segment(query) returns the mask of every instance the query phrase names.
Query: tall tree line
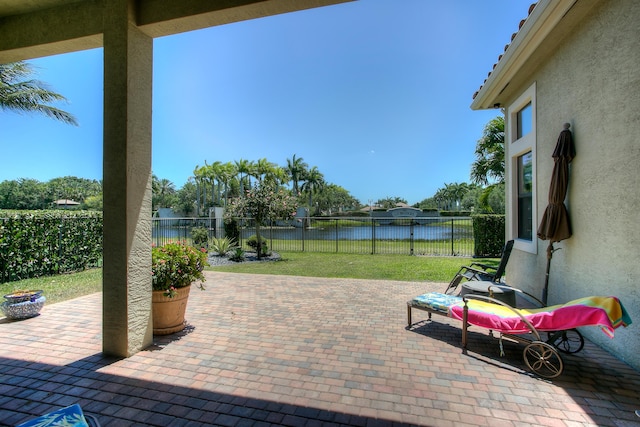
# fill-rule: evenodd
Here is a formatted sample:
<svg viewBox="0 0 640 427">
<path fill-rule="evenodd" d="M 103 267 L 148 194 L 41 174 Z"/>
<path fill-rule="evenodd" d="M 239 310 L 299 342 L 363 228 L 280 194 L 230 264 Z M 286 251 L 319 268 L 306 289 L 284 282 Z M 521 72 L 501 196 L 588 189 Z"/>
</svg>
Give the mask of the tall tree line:
<svg viewBox="0 0 640 427">
<path fill-rule="evenodd" d="M 41 182 L 37 180 L 24 178 L 0 182 L 0 209 L 9 209 L 24 210 L 49 209 L 55 207 L 54 202 L 61 199 L 71 200 L 80 203 L 80 207 L 94 209 L 101 209 L 102 185 L 100 181 L 81 178 L 70 176 L 57 178 L 45 182 Z"/>
<path fill-rule="evenodd" d="M 335 211 L 355 208 L 360 204 L 357 200 L 349 195 L 347 191 L 338 186 L 327 183 L 324 176 L 316 166 L 311 167 L 300 157 L 295 154 L 290 159 L 286 159 L 286 166 L 280 166 L 264 158 L 253 161 L 242 159 L 232 162 L 223 163 L 218 161 L 211 163 L 205 162 L 203 166 L 197 165 L 193 172 L 193 181 L 196 187 L 195 204 L 195 210 L 198 215 L 206 215 L 208 208 L 216 206 L 226 206 L 230 198 L 243 197 L 245 193 L 258 184 L 267 184 L 271 186 L 287 188 L 295 197 L 299 198 L 299 205 L 306 206 L 313 211 Z M 314 200 L 319 194 L 329 191 L 324 197 Z"/>
</svg>

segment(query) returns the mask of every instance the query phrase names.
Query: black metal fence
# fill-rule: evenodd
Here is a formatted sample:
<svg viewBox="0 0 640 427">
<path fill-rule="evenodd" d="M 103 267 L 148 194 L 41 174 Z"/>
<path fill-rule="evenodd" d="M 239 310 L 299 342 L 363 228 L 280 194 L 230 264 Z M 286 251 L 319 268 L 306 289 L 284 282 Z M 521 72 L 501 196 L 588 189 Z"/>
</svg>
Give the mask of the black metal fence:
<svg viewBox="0 0 640 427">
<path fill-rule="evenodd" d="M 277 221 L 267 226 L 260 226 L 260 234 L 267 242 L 270 250 L 278 251 L 389 254 L 398 254 L 470 257 L 474 255 L 473 223 L 471 217 L 436 217 L 404 218 L 334 217 L 306 218 L 290 221 Z M 214 237 L 224 237 L 224 228 L 220 219 L 175 218 L 168 219 L 153 218 L 153 240 L 156 245 L 161 245 L 169 241 L 184 240 L 190 241 L 193 227 L 205 227 L 208 231 L 210 239 Z M 256 234 L 255 222 L 250 219 L 239 220 L 240 228 L 240 245 L 247 250 L 246 240 Z"/>
</svg>

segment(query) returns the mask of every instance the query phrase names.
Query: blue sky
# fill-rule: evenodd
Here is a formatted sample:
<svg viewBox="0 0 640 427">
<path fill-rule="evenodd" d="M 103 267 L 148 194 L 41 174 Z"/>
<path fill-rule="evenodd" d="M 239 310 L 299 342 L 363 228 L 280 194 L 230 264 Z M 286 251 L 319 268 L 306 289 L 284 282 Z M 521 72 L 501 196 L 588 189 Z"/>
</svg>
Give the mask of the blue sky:
<svg viewBox="0 0 640 427">
<path fill-rule="evenodd" d="M 321 171 L 327 182 L 340 185 L 364 204 L 386 197 L 402 197 L 412 204 L 431 196 L 446 183 L 467 182 L 477 140 L 487 122 L 501 113 L 497 110 L 471 111 L 471 100 L 529 10 L 531 0 L 360 0 L 360 1 L 226 25 L 154 40 L 153 173 L 181 187 L 199 164 L 246 159 L 256 161 L 263 157 L 283 167 L 294 154 Z M 102 49 L 32 60 L 41 79 L 71 102 L 60 106 L 76 116 L 81 126 L 75 128 L 43 117 L 0 111 L 0 181 L 27 177 L 43 181 L 62 176 L 102 179 Z"/>
</svg>

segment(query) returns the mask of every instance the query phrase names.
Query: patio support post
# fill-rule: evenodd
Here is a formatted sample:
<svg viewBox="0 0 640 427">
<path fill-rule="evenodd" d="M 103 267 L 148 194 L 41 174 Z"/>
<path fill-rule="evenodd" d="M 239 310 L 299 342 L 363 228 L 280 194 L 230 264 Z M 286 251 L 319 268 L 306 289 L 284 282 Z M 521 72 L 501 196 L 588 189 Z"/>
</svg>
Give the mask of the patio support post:
<svg viewBox="0 0 640 427">
<path fill-rule="evenodd" d="M 151 133 L 153 40 L 135 26 L 135 0 L 104 0 L 104 126 L 103 169 L 104 186 L 103 299 L 103 353 L 119 357 L 127 357 L 152 344 L 151 276 Z"/>
</svg>

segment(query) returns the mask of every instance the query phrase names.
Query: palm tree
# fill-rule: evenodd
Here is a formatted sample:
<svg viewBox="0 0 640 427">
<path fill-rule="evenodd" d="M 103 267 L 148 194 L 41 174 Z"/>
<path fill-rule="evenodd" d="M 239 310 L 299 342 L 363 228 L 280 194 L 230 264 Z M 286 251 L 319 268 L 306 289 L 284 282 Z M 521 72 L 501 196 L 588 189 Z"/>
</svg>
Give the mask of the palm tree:
<svg viewBox="0 0 640 427">
<path fill-rule="evenodd" d="M 325 185 L 324 175 L 320 172 L 316 166 L 314 166 L 307 172 L 304 178 L 304 182 L 301 188 L 302 192 L 307 193 L 309 198 L 309 211 L 312 207 L 312 198 L 313 194 L 318 192 L 322 190 Z"/>
<path fill-rule="evenodd" d="M 504 117 L 498 115 L 486 125 L 483 131 L 483 136 L 477 143 L 475 152 L 476 158 L 471 168 L 471 180 L 475 183 L 481 185 L 487 185 L 487 187 L 479 199 L 481 207 L 489 212 L 492 210 L 489 205 L 488 201 L 491 193 L 497 185 L 504 183 L 505 163 L 504 143 L 505 139 L 504 128 Z"/>
<path fill-rule="evenodd" d="M 469 190 L 469 187 L 467 183 L 454 183 L 452 184 L 445 184 L 445 186 L 448 191 L 450 195 L 450 198 L 456 209 L 459 210 L 461 202 L 464 197 Z"/>
<path fill-rule="evenodd" d="M 446 199 L 446 197 L 444 193 L 444 190 L 440 188 L 436 192 L 433 196 L 433 198 L 436 203 L 437 210 L 438 209 L 442 209 L 444 203 Z"/>
<path fill-rule="evenodd" d="M 196 185 L 196 215 L 199 216 L 201 211 L 201 207 L 204 207 L 206 203 L 206 188 L 205 184 L 206 180 L 206 166 L 202 166 L 196 165 L 196 166 L 193 172 Z"/>
<path fill-rule="evenodd" d="M 504 182 L 505 163 L 504 154 L 504 119 L 501 115 L 491 120 L 485 127 L 482 138 L 477 142 L 475 153 L 476 159 L 471 168 L 471 178 L 473 182 L 482 185 L 487 185 L 491 182 L 498 183 Z"/>
<path fill-rule="evenodd" d="M 224 184 L 224 204 L 226 207 L 227 203 L 229 190 L 229 186 L 230 182 L 236 174 L 236 170 L 235 166 L 230 162 L 220 165 L 218 173 L 218 179 L 221 184 Z"/>
<path fill-rule="evenodd" d="M 285 168 L 291 179 L 293 187 L 293 191 L 296 196 L 299 194 L 299 183 L 307 172 L 308 168 L 308 164 L 304 162 L 303 158 L 296 158 L 295 153 L 291 159 L 287 159 L 287 165 Z"/>
<path fill-rule="evenodd" d="M 162 207 L 170 207 L 173 201 L 171 196 L 172 196 L 176 193 L 176 189 L 174 183 L 167 179 L 160 179 L 154 174 L 152 177 L 152 200 L 153 210 Z"/>
<path fill-rule="evenodd" d="M 28 78 L 35 73 L 31 65 L 23 61 L 5 64 L 0 64 L 0 109 L 18 112 L 37 112 L 65 123 L 77 126 L 78 124 L 74 116 L 69 113 L 50 105 L 51 102 L 62 101 L 66 101 L 65 97 L 52 91 L 42 82 Z"/>
<path fill-rule="evenodd" d="M 265 177 L 265 182 L 272 184 L 277 186 L 286 184 L 289 180 L 289 175 L 286 170 L 286 169 L 281 167 L 274 164 L 272 168 Z"/>
<path fill-rule="evenodd" d="M 263 182 L 269 175 L 273 170 L 275 166 L 274 164 L 270 162 L 265 158 L 261 158 L 256 162 L 255 168 L 254 175 L 259 182 Z"/>
<path fill-rule="evenodd" d="M 222 166 L 222 162 L 216 161 L 210 165 L 205 161 L 206 170 L 205 175 L 206 182 L 211 186 L 212 198 L 211 202 L 211 206 L 214 206 L 219 203 L 221 182 L 219 180 L 220 175 Z"/>
<path fill-rule="evenodd" d="M 239 180 L 240 192 L 241 197 L 243 197 L 245 192 L 244 185 L 245 177 L 247 177 L 251 170 L 251 162 L 244 159 L 239 160 L 235 161 L 235 167 L 236 173 L 239 175 L 238 180 Z"/>
</svg>

